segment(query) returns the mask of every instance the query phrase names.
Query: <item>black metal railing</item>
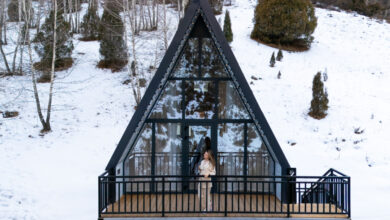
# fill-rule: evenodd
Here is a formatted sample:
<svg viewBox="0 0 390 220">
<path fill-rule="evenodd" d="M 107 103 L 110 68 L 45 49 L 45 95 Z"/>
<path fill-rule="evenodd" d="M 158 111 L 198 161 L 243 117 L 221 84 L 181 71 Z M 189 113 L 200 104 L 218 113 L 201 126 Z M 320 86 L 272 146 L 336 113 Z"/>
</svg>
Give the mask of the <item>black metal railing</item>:
<svg viewBox="0 0 390 220">
<path fill-rule="evenodd" d="M 198 176 L 111 176 L 106 173 L 99 176 L 98 186 L 99 194 L 99 217 L 106 215 L 113 216 L 120 216 L 124 214 L 130 214 L 143 215 L 152 214 L 164 216 L 168 214 L 214 213 L 226 216 L 230 214 L 276 214 L 288 216 L 295 214 L 326 214 L 350 217 L 351 210 L 350 201 L 350 177 L 333 170 L 323 176 L 245 176 L 214 176 L 209 180 L 205 180 Z"/>
<path fill-rule="evenodd" d="M 311 203 L 323 202 L 329 204 L 335 205 L 338 209 L 345 210 L 350 210 L 350 178 L 344 174 L 334 169 L 329 169 L 317 182 L 317 183 L 312 185 L 309 190 L 305 190 L 301 197 L 302 202 Z"/>
</svg>

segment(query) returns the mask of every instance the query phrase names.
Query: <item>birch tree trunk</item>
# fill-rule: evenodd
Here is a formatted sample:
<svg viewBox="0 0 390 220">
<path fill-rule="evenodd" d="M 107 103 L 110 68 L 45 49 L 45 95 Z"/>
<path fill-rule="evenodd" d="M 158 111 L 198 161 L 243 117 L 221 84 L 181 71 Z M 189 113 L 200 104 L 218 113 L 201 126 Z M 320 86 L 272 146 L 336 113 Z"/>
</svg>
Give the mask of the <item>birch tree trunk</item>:
<svg viewBox="0 0 390 220">
<path fill-rule="evenodd" d="M 20 56 L 18 72 L 13 72 L 17 75 L 22 75 L 23 55 L 23 40 L 24 42 L 23 35 L 22 31 L 23 29 L 22 22 L 23 18 L 22 7 L 22 1 L 25 8 L 25 0 L 17 0 L 19 1 L 19 32 L 20 38 L 19 36 L 20 41 L 19 42 Z M 26 29 L 25 31 L 27 34 L 28 29 Z"/>
<path fill-rule="evenodd" d="M 69 24 L 70 22 L 72 32 L 74 33 L 75 29 L 74 24 L 73 15 L 72 11 L 73 12 L 72 0 L 70 0 L 68 1 L 69 13 Z"/>
<path fill-rule="evenodd" d="M 2 55 L 6 68 L 8 76 L 9 75 L 13 74 L 12 73 L 8 63 L 7 58 L 3 50 L 3 46 L 1 45 L 3 45 L 0 41 L 0 51 Z"/>
<path fill-rule="evenodd" d="M 124 14 L 128 19 L 130 26 L 131 35 L 131 39 L 132 57 L 133 61 L 131 63 L 130 60 L 131 56 L 128 56 L 129 61 L 128 62 L 128 68 L 131 85 L 134 98 L 138 107 L 139 104 L 141 99 L 140 89 L 138 83 L 139 82 L 138 77 L 138 66 L 136 52 L 136 43 L 135 39 L 137 32 L 137 30 L 135 0 L 132 0 L 132 10 L 130 10 L 129 2 L 128 1 L 130 0 L 124 0 L 125 2 L 124 7 L 126 7 L 126 9 L 124 9 Z M 125 29 L 125 35 L 126 33 L 125 39 L 127 44 L 128 42 L 128 38 L 127 40 L 128 32 L 126 26 L 126 25 L 124 25 Z M 126 19 L 124 19 L 125 23 L 126 24 Z M 131 16 L 131 12 L 133 13 Z"/>
<path fill-rule="evenodd" d="M 80 16 L 80 11 L 79 9 L 80 5 L 78 3 L 80 2 L 77 0 L 75 2 L 75 8 L 76 16 L 75 27 L 76 25 L 75 30 L 76 28 L 75 32 L 78 33 L 79 33 Z M 80 3 L 81 5 L 81 2 Z"/>
<path fill-rule="evenodd" d="M 45 128 L 46 124 L 46 123 L 43 116 L 41 107 L 40 102 L 40 100 L 37 87 L 36 73 L 34 68 L 33 65 L 32 53 L 31 42 L 29 38 L 27 40 L 28 53 L 29 57 L 29 63 L 31 71 L 32 80 L 34 96 L 37 109 L 38 116 L 43 128 Z M 30 19 L 30 15 L 28 13 L 27 18 L 28 19 Z"/>
<path fill-rule="evenodd" d="M 0 44 L 2 44 L 3 29 L 4 25 L 4 21 L 5 5 L 5 1 L 1 1 L 0 6 Z"/>
<path fill-rule="evenodd" d="M 54 18 L 53 37 L 53 52 L 52 50 L 53 55 L 52 59 L 51 68 L 50 82 L 49 97 L 47 111 L 46 122 L 46 126 L 44 127 L 44 131 L 50 131 L 51 129 L 50 120 L 51 114 L 52 100 L 53 92 L 54 78 L 55 68 L 56 52 L 56 48 L 57 32 L 56 34 L 57 26 L 57 0 L 54 0 Z"/>
<path fill-rule="evenodd" d="M 9 66 L 7 58 L 3 49 L 3 46 L 4 40 L 2 40 L 3 34 L 3 29 L 7 28 L 5 26 L 5 1 L 2 1 L 0 7 L 1 7 L 0 10 L 1 10 L 0 13 L 0 50 L 2 57 L 3 58 L 6 69 L 8 75 L 12 75 L 11 70 Z"/>
<path fill-rule="evenodd" d="M 167 26 L 166 15 L 166 2 L 167 1 L 163 0 L 163 29 L 164 47 L 166 52 L 168 48 L 167 30 Z"/>
<path fill-rule="evenodd" d="M 3 37 L 4 37 L 3 41 L 3 45 L 7 45 L 8 44 L 7 41 L 7 29 L 6 14 L 5 16 L 6 10 L 6 2 L 4 1 L 2 1 L 4 7 L 3 8 L 4 11 L 3 12 Z M 0 38 L 2 37 L 1 35 Z"/>
</svg>

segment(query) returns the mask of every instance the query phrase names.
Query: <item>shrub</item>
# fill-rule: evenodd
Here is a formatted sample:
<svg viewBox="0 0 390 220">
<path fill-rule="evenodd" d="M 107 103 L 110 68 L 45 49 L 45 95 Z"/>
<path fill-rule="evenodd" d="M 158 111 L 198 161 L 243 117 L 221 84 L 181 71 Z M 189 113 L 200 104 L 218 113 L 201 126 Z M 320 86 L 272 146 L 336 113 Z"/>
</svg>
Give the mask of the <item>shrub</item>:
<svg viewBox="0 0 390 220">
<path fill-rule="evenodd" d="M 315 76 L 313 80 L 312 95 L 313 97 L 311 103 L 309 114 L 312 117 L 316 119 L 320 119 L 324 118 L 327 114 L 328 106 L 328 96 L 323 84 L 322 79 L 321 72 L 318 72 Z"/>
<path fill-rule="evenodd" d="M 278 51 L 276 59 L 277 61 L 281 61 L 283 58 L 283 54 L 281 50 L 279 48 L 279 51 Z"/>
<path fill-rule="evenodd" d="M 19 1 L 17 0 L 11 0 L 8 5 L 8 15 L 9 21 L 13 22 L 18 21 L 19 21 Z"/>
<path fill-rule="evenodd" d="M 56 52 L 55 69 L 62 69 L 66 66 L 67 67 L 71 67 L 69 65 L 71 57 L 72 52 L 74 48 L 73 44 L 72 39 L 70 24 L 66 22 L 62 13 L 57 11 L 56 48 L 55 54 Z M 45 71 L 46 70 L 50 70 L 53 57 L 53 41 L 54 25 L 53 27 L 54 19 L 54 11 L 51 11 L 49 17 L 47 17 L 44 24 L 42 25 L 41 30 L 37 35 L 34 41 L 38 43 L 34 47 L 41 60 L 37 65 L 38 69 Z"/>
<path fill-rule="evenodd" d="M 273 51 L 270 61 L 270 67 L 274 67 L 275 65 L 275 58 L 274 53 Z"/>
<path fill-rule="evenodd" d="M 230 14 L 228 10 L 226 10 L 224 21 L 223 31 L 226 39 L 229 43 L 233 41 L 233 35 L 232 31 L 231 26 Z"/>
<path fill-rule="evenodd" d="M 89 41 L 98 40 L 98 38 L 99 18 L 97 10 L 97 7 L 93 5 L 92 5 L 90 6 L 89 7 L 87 13 L 84 15 L 82 24 L 81 25 L 81 32 L 82 36 L 83 36 L 81 40 Z"/>
<path fill-rule="evenodd" d="M 310 0 L 261 0 L 256 7 L 254 21 L 255 23 L 254 28 L 251 34 L 251 38 L 262 42 L 267 43 L 286 45 L 296 45 L 296 46 L 309 48 L 313 39 L 312 35 L 317 25 L 317 19 L 315 16 L 314 8 Z"/>
<path fill-rule="evenodd" d="M 99 62 L 98 67 L 103 68 L 109 68 L 113 71 L 118 71 L 122 68 L 127 64 L 127 57 L 128 57 L 126 44 L 123 38 L 124 32 L 124 28 L 123 23 L 119 14 L 109 9 L 105 9 L 103 13 L 102 18 L 100 22 L 99 29 L 100 49 L 101 61 Z"/>
</svg>

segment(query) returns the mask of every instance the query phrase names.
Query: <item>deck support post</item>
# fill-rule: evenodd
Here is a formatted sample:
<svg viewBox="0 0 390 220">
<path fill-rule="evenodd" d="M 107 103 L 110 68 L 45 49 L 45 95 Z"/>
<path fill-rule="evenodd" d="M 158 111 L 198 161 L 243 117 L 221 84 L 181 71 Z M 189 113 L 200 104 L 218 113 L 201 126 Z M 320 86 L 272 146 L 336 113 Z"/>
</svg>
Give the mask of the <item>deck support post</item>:
<svg viewBox="0 0 390 220">
<path fill-rule="evenodd" d="M 115 171 L 112 167 L 112 169 L 110 169 L 108 175 L 112 177 L 109 177 L 108 180 L 108 195 L 109 203 L 115 203 L 116 199 L 116 186 L 115 181 L 116 183 L 115 175 Z"/>
</svg>

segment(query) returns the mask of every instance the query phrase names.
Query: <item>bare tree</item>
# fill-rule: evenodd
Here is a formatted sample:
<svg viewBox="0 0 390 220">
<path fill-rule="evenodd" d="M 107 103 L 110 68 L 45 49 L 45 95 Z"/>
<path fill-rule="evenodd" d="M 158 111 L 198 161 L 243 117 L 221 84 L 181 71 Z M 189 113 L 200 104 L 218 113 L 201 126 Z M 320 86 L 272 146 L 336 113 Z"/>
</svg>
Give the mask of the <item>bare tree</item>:
<svg viewBox="0 0 390 220">
<path fill-rule="evenodd" d="M 8 60 L 7 55 L 3 49 L 3 45 L 7 44 L 7 39 L 6 32 L 7 30 L 5 16 L 5 8 L 4 10 L 5 5 L 5 1 L 2 1 L 1 7 L 2 7 L 1 13 L 0 17 L 2 17 L 2 19 L 0 19 L 0 28 L 1 26 L 4 34 L 4 40 L 0 42 L 0 51 L 5 64 L 6 70 L 8 75 L 12 75 L 16 74 L 18 75 L 22 73 L 22 69 L 21 67 L 23 62 L 23 58 L 22 55 L 23 55 L 21 46 L 23 39 L 22 34 L 23 36 L 23 32 L 22 30 L 23 28 L 22 23 L 23 17 L 23 13 L 21 13 L 22 9 L 22 0 L 18 0 L 18 18 L 17 27 L 18 31 L 14 49 L 12 54 L 13 54 L 13 57 L 11 65 L 10 64 Z M 16 70 L 16 61 L 18 53 L 18 51 L 20 52 L 19 69 L 19 71 Z"/>
<path fill-rule="evenodd" d="M 133 95 L 137 105 L 140 103 L 141 97 L 141 93 L 139 84 L 138 65 L 136 49 L 136 36 L 139 32 L 139 29 L 137 27 L 136 11 L 135 2 L 137 0 L 131 0 L 131 10 L 129 0 L 123 0 L 123 11 L 125 16 L 124 19 L 124 23 L 126 24 L 126 16 L 130 26 L 131 45 L 132 51 L 132 56 L 128 56 L 128 68 Z M 127 44 L 128 42 L 128 34 L 129 36 L 128 30 L 124 24 L 125 30 L 125 38 Z"/>
<path fill-rule="evenodd" d="M 53 0 L 54 19 L 53 24 L 54 28 L 53 35 L 53 54 L 51 66 L 50 83 L 49 93 L 49 97 L 46 115 L 46 120 L 43 115 L 39 96 L 37 86 L 37 82 L 35 70 L 33 66 L 32 51 L 30 38 L 27 38 L 27 46 L 28 46 L 30 66 L 32 74 L 32 79 L 34 95 L 37 108 L 37 112 L 41 123 L 43 128 L 41 132 L 46 132 L 51 131 L 50 119 L 51 115 L 52 100 L 53 92 L 54 78 L 55 66 L 56 52 L 57 24 L 57 0 Z M 23 1 L 23 7 L 24 11 L 27 15 L 27 21 L 32 18 L 30 14 L 26 9 L 25 4 L 25 0 L 21 0 Z M 26 22 L 28 29 L 28 23 L 30 22 Z"/>
<path fill-rule="evenodd" d="M 6 24 L 5 26 L 6 21 L 5 20 L 6 1 L 1 1 L 0 6 L 1 7 L 0 10 L 0 50 L 6 69 L 7 74 L 11 76 L 12 72 L 9 66 L 9 64 L 5 53 L 3 49 L 3 44 L 6 44 L 6 34 L 5 36 L 6 30 Z M 3 35 L 4 32 L 4 40 L 2 39 Z"/>
</svg>

